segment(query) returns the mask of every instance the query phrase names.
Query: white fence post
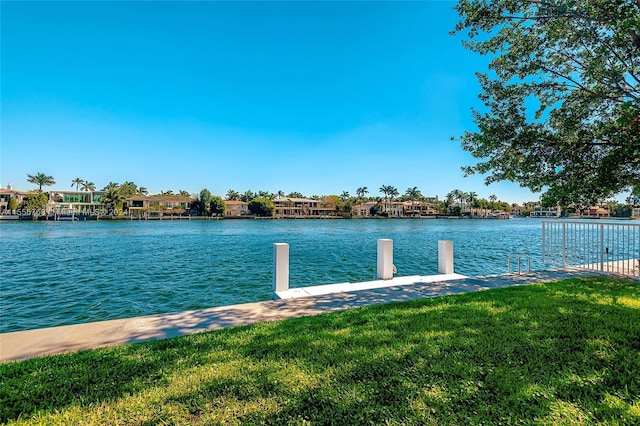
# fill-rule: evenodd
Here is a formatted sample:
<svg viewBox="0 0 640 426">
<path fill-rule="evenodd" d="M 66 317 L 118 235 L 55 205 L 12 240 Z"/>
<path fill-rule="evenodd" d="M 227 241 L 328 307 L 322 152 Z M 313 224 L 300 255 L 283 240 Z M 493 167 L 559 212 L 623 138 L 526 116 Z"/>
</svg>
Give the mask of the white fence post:
<svg viewBox="0 0 640 426">
<path fill-rule="evenodd" d="M 454 272 L 453 241 L 443 240 L 438 240 L 438 272 L 442 274 L 453 274 Z"/>
<path fill-rule="evenodd" d="M 377 278 L 379 279 L 388 280 L 393 278 L 393 241 L 390 239 L 377 239 Z"/>
<path fill-rule="evenodd" d="M 567 247 L 566 222 L 562 222 L 562 257 L 563 269 L 567 269 Z"/>
<path fill-rule="evenodd" d="M 289 289 L 289 244 L 285 243 L 273 243 L 273 278 L 272 289 L 274 292 L 281 291 L 285 291 Z"/>
</svg>

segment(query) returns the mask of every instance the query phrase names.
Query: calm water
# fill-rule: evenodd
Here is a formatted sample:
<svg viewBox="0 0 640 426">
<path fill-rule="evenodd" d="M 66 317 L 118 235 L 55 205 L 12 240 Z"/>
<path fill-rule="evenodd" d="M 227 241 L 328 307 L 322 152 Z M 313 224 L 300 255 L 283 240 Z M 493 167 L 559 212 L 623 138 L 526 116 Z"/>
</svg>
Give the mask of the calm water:
<svg viewBox="0 0 640 426">
<path fill-rule="evenodd" d="M 437 274 L 437 240 L 453 240 L 456 272 L 469 275 L 481 275 L 507 272 L 507 256 L 513 252 L 531 255 L 532 269 L 541 269 L 541 221 L 534 219 L 507 220 L 274 220 L 87 222 L 0 222 L 0 234 L 2 242 L 0 305 L 0 332 L 4 332 L 241 303 L 271 299 L 272 242 L 290 243 L 290 279 L 292 287 L 341 282 L 354 282 L 376 279 L 376 241 L 380 238 L 394 239 L 394 262 L 400 275 Z"/>
</svg>

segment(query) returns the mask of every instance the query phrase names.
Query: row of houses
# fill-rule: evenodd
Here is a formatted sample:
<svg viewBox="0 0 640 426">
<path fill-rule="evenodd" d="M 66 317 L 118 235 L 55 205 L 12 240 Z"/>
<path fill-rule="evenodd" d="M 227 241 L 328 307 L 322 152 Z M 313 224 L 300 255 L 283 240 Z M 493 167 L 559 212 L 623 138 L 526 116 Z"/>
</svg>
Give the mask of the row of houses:
<svg viewBox="0 0 640 426">
<path fill-rule="evenodd" d="M 50 191 L 46 209 L 47 213 L 68 214 L 74 213 L 81 214 L 107 214 L 106 207 L 102 200 L 106 191 Z M 136 196 L 125 199 L 123 208 L 128 215 L 137 216 L 154 212 L 177 214 L 189 213 L 192 204 L 195 200 L 191 197 L 173 196 Z M 419 216 L 428 216 L 437 214 L 435 205 L 422 202 L 405 202 L 396 201 L 385 203 L 368 202 L 353 206 L 352 216 L 370 217 L 383 212 L 392 217 Z M 336 207 L 324 205 L 322 201 L 313 199 L 284 197 L 272 200 L 275 207 L 274 217 L 332 217 L 337 215 Z M 19 205 L 28 193 L 14 190 L 10 187 L 0 190 L 0 214 L 7 214 L 9 199 L 14 198 Z M 247 202 L 229 200 L 225 202 L 225 217 L 243 217 L 251 215 Z"/>
<path fill-rule="evenodd" d="M 108 214 L 107 207 L 103 201 L 104 191 L 50 191 L 49 200 L 46 206 L 46 213 L 69 214 L 73 213 L 80 214 Z M 124 208 L 130 215 L 135 215 L 150 211 L 172 211 L 179 214 L 189 211 L 194 200 L 190 197 L 176 196 L 138 196 L 129 198 L 124 201 Z M 5 189 L 0 187 L 0 214 L 7 214 L 8 210 L 9 199 L 14 198 L 19 205 L 29 193 L 14 190 L 9 186 Z"/>
<path fill-rule="evenodd" d="M 424 216 L 437 214 L 435 205 L 429 203 L 419 202 L 398 202 L 387 203 L 367 202 L 353 206 L 351 214 L 358 217 L 372 217 L 379 213 L 386 213 L 391 217 Z M 274 217 L 333 217 L 338 214 L 335 207 L 323 205 L 322 201 L 318 200 L 303 198 L 293 198 L 285 197 L 272 200 L 275 208 Z M 248 203 L 241 201 L 225 201 L 226 207 L 225 215 L 228 217 L 239 217 L 251 214 L 248 208 Z"/>
<path fill-rule="evenodd" d="M 68 214 L 72 213 L 89 214 L 107 214 L 106 207 L 102 201 L 105 191 L 50 191 L 47 213 Z M 422 201 L 384 201 L 380 202 L 366 202 L 354 205 L 350 214 L 355 217 L 373 217 L 381 214 L 391 217 L 432 217 L 440 214 L 435 204 Z M 131 216 L 147 215 L 151 213 L 164 214 L 187 214 L 191 212 L 191 205 L 195 201 L 192 197 L 176 196 L 137 196 L 125 199 L 124 210 Z M 274 199 L 275 217 L 333 217 L 337 215 L 335 207 L 325 205 L 319 200 L 300 198 L 283 197 Z M 464 214 L 473 217 L 494 217 L 525 216 L 525 211 L 523 206 L 514 206 L 510 214 L 486 209 L 471 209 Z M 6 189 L 0 188 L 0 214 L 7 214 L 9 199 L 14 197 L 19 205 L 28 193 L 14 190 L 9 185 Z M 251 216 L 247 202 L 227 200 L 226 204 L 225 216 L 230 218 Z M 549 208 L 537 206 L 529 213 L 529 217 L 548 218 L 556 218 L 561 216 L 562 210 L 558 207 Z M 609 210 L 602 207 L 592 207 L 578 212 L 573 217 L 592 218 L 610 218 Z M 633 215 L 640 218 L 640 208 L 634 208 Z"/>
</svg>

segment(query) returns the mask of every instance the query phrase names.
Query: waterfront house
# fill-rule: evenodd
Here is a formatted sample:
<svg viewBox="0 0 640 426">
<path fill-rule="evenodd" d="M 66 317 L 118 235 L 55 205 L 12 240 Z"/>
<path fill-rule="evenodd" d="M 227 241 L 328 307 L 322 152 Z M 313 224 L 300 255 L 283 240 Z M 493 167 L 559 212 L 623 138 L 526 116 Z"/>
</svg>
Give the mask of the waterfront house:
<svg viewBox="0 0 640 426">
<path fill-rule="evenodd" d="M 598 206 L 594 207 L 590 207 L 586 209 L 581 210 L 580 217 L 585 218 L 610 218 L 610 213 L 608 209 L 601 207 Z"/>
<path fill-rule="evenodd" d="M 225 200 L 225 217 L 243 217 L 251 214 L 248 208 L 248 203 L 243 201 L 229 200 Z"/>
<path fill-rule="evenodd" d="M 275 217 L 322 217 L 335 216 L 335 207 L 326 207 L 321 205 L 321 201 L 317 200 L 302 198 L 283 197 L 274 199 L 273 201 L 275 208 Z"/>
<path fill-rule="evenodd" d="M 562 211 L 560 206 L 552 207 L 545 207 L 538 205 L 533 208 L 535 209 L 530 213 L 530 217 L 553 217 L 557 218 L 561 216 Z"/>
<path fill-rule="evenodd" d="M 106 211 L 106 207 L 102 200 L 105 191 L 64 191 L 57 190 L 49 192 L 49 201 L 47 205 L 47 211 L 59 214 L 72 214 L 79 213 L 90 214 L 103 213 Z"/>
<path fill-rule="evenodd" d="M 511 211 L 511 215 L 516 216 L 525 216 L 526 207 L 521 205 L 513 204 L 512 207 Z"/>
<path fill-rule="evenodd" d="M 354 217 L 370 217 L 375 216 L 371 212 L 374 207 L 381 204 L 374 202 L 364 202 L 366 203 L 357 204 L 353 206 L 352 211 Z"/>
<path fill-rule="evenodd" d="M 404 216 L 412 217 L 413 216 L 417 217 L 428 216 L 435 216 L 438 212 L 436 207 L 434 204 L 423 201 L 414 201 L 412 206 L 412 201 L 404 201 L 403 204 L 404 212 Z"/>
<path fill-rule="evenodd" d="M 8 205 L 10 198 L 14 198 L 18 205 L 23 201 L 24 197 L 28 194 L 27 192 L 17 191 L 12 189 L 12 185 L 8 184 L 6 189 L 4 188 L 0 188 L 0 214 L 11 214 L 12 212 L 8 211 Z"/>
<path fill-rule="evenodd" d="M 182 214 L 190 210 L 191 204 L 196 200 L 187 196 L 137 196 L 126 199 L 126 208 L 131 216 L 147 216 L 150 214 L 158 216 L 165 214 Z"/>
<path fill-rule="evenodd" d="M 372 217 L 376 215 L 376 210 L 381 213 L 386 212 L 389 217 L 415 217 L 434 216 L 438 213 L 435 204 L 422 201 L 414 201 L 412 206 L 412 201 L 392 201 L 391 203 L 382 201 L 376 202 L 371 201 L 354 205 L 352 211 L 354 217 Z"/>
<path fill-rule="evenodd" d="M 383 204 L 383 212 L 387 213 L 388 217 L 404 217 L 404 210 L 405 206 L 404 202 L 398 201 L 394 201 L 388 202 L 389 201 L 381 203 Z"/>
</svg>

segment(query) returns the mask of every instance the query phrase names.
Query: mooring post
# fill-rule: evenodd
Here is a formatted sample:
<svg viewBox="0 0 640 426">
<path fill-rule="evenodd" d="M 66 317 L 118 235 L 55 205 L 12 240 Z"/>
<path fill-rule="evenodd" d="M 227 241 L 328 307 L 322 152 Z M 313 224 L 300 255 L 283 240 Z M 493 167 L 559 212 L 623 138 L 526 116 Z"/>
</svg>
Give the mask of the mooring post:
<svg viewBox="0 0 640 426">
<path fill-rule="evenodd" d="M 445 240 L 438 240 L 438 272 L 442 274 L 453 274 L 454 272 L 453 241 Z"/>
<path fill-rule="evenodd" d="M 393 241 L 390 239 L 377 239 L 377 278 L 379 279 L 388 280 L 393 278 Z"/>
<path fill-rule="evenodd" d="M 285 243 L 273 243 L 273 278 L 272 289 L 274 292 L 281 291 L 285 291 L 289 289 L 289 244 Z"/>
</svg>

